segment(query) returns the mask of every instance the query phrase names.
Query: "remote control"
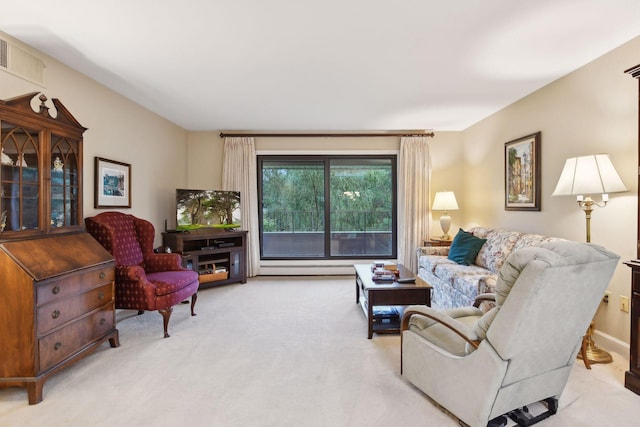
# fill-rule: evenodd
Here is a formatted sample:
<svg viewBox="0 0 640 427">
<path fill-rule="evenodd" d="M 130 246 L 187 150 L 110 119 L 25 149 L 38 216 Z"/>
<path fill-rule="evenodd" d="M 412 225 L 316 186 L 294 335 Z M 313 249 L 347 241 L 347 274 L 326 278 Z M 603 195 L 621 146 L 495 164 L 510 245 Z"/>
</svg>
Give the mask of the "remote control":
<svg viewBox="0 0 640 427">
<path fill-rule="evenodd" d="M 400 283 L 414 283 L 416 279 L 413 277 L 411 278 L 401 278 L 397 279 L 397 282 Z"/>
</svg>

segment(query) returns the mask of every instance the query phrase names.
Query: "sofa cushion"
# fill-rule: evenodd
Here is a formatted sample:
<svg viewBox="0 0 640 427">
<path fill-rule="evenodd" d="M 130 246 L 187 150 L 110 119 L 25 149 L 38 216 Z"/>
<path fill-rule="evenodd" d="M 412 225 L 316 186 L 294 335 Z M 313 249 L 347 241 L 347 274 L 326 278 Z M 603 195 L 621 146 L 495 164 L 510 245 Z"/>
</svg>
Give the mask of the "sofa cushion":
<svg viewBox="0 0 640 427">
<path fill-rule="evenodd" d="M 476 280 L 480 277 L 482 277 L 493 274 L 491 272 L 481 267 L 473 265 L 467 266 L 456 263 L 448 259 L 448 262 L 436 263 L 433 272 L 437 277 L 446 282 L 453 285 L 456 278 L 463 277 L 468 277 L 469 281 Z"/>
<path fill-rule="evenodd" d="M 526 247 L 535 246 L 539 246 L 544 243 L 552 241 L 557 241 L 562 239 L 556 237 L 552 237 L 536 234 L 523 234 L 519 240 L 517 241 L 512 250 L 513 251 Z"/>
<path fill-rule="evenodd" d="M 427 256 L 421 256 L 419 259 L 419 267 L 425 270 L 435 274 L 435 271 L 438 266 L 444 264 L 455 265 L 459 265 L 451 260 L 450 260 L 445 256 L 435 256 L 429 255 Z"/>
<path fill-rule="evenodd" d="M 494 230 L 486 236 L 487 241 L 478 254 L 476 261 L 477 264 L 490 270 L 496 273 L 502 266 L 507 257 L 512 251 L 517 242 L 522 238 L 523 233 L 514 231 Z"/>
<path fill-rule="evenodd" d="M 457 263 L 463 265 L 473 265 L 476 257 L 482 246 L 487 240 L 474 236 L 473 234 L 460 229 L 456 235 L 449 249 L 448 258 Z"/>
</svg>

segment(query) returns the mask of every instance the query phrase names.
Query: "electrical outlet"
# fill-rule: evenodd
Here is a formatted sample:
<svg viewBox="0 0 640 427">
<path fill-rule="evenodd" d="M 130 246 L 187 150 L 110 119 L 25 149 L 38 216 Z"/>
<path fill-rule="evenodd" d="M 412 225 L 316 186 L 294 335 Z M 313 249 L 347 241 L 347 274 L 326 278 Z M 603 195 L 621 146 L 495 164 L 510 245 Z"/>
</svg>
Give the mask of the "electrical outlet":
<svg viewBox="0 0 640 427">
<path fill-rule="evenodd" d="M 605 291 L 602 302 L 606 304 L 608 304 L 611 296 L 611 291 Z"/>
<path fill-rule="evenodd" d="M 620 295 L 620 310 L 627 313 L 629 312 L 629 298 L 626 296 L 624 296 Z"/>
</svg>

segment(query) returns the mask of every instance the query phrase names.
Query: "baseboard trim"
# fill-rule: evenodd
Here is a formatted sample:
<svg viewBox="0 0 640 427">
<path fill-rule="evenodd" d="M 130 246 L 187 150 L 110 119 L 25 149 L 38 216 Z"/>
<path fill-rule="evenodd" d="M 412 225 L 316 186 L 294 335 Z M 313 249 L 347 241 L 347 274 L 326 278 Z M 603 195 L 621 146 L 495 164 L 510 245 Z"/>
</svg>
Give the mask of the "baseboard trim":
<svg viewBox="0 0 640 427">
<path fill-rule="evenodd" d="M 615 353 L 620 355 L 628 360 L 630 352 L 630 344 L 609 335 L 598 330 L 594 330 L 593 334 L 593 338 L 596 344 L 596 345 L 609 352 Z"/>
<path fill-rule="evenodd" d="M 353 265 L 347 266 L 293 266 L 290 265 L 286 266 L 260 266 L 260 276 L 303 276 L 316 275 L 320 276 L 327 275 L 354 275 L 355 273 Z"/>
</svg>

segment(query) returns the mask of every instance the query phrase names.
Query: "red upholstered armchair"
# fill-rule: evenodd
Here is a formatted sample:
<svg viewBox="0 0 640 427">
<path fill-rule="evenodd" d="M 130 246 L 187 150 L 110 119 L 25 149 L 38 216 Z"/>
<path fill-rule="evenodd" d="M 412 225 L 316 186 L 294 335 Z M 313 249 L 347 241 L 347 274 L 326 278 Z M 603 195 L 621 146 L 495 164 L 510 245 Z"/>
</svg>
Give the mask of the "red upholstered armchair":
<svg viewBox="0 0 640 427">
<path fill-rule="evenodd" d="M 169 338 L 168 325 L 173 306 L 191 297 L 191 315 L 195 316 L 194 308 L 197 298 L 199 283 L 197 273 L 181 266 L 180 254 L 154 253 L 153 248 L 155 233 L 153 225 L 148 221 L 131 215 L 118 212 L 105 212 L 92 217 L 85 218 L 86 229 L 94 238 L 114 256 L 116 267 L 115 292 L 115 307 L 123 309 L 137 309 L 141 315 L 144 310 L 158 310 L 163 317 L 164 329 L 164 336 Z"/>
</svg>

